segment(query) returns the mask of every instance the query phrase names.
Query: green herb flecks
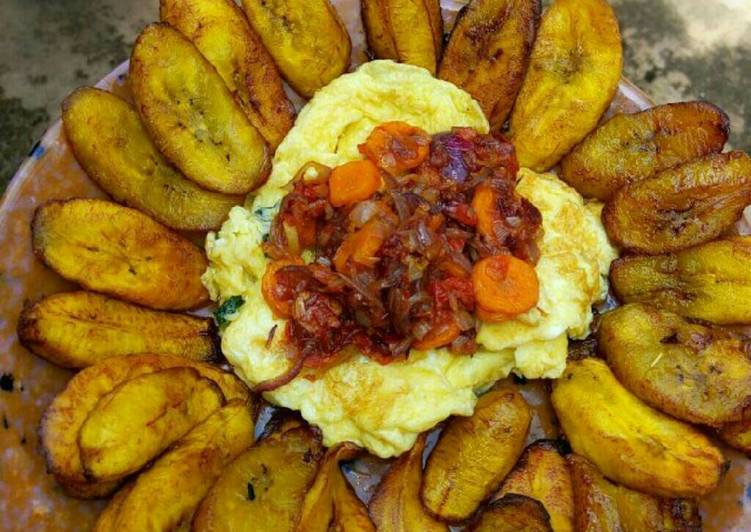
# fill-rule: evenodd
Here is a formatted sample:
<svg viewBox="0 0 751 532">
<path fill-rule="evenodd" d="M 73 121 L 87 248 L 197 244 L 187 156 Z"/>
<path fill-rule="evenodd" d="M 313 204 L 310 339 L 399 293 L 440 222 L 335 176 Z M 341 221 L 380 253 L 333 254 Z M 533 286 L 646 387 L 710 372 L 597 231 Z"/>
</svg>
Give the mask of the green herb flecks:
<svg viewBox="0 0 751 532">
<path fill-rule="evenodd" d="M 232 296 L 225 301 L 214 313 L 214 317 L 217 324 L 220 328 L 226 326 L 233 318 L 233 317 L 244 303 L 244 298 L 241 296 Z"/>
</svg>

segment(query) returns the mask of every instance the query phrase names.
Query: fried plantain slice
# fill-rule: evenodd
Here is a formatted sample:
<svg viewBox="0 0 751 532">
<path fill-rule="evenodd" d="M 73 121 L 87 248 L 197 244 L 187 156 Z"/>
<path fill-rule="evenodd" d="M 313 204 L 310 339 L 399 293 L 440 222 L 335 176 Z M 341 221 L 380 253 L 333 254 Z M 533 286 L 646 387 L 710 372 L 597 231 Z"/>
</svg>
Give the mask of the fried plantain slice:
<svg viewBox="0 0 751 532">
<path fill-rule="evenodd" d="M 588 458 L 609 478 L 630 488 L 665 497 L 693 497 L 703 495 L 715 489 L 725 468 L 725 460 L 721 452 L 709 439 L 696 429 L 649 407 L 619 383 L 604 361 L 592 357 L 569 362 L 562 377 L 553 382 L 552 403 L 562 428 L 574 451 Z"/>
<path fill-rule="evenodd" d="M 195 509 L 228 464 L 252 445 L 254 424 L 248 404 L 241 400 L 233 400 L 213 414 L 192 430 L 154 463 L 152 467 L 137 477 L 127 495 L 118 504 L 119 508 L 111 529 L 119 532 L 153 530 L 175 530 L 189 522 Z"/>
<path fill-rule="evenodd" d="M 688 322 L 676 314 L 639 303 L 633 303 L 618 308 L 602 316 L 597 335 L 599 348 L 618 380 L 635 395 L 655 408 L 682 420 L 716 427 L 729 422 L 740 421 L 751 405 L 751 361 L 747 356 L 747 342 L 722 330 Z"/>
<path fill-rule="evenodd" d="M 129 79 L 136 105 L 142 119 L 159 149 L 185 176 L 204 188 L 226 194 L 244 194 L 258 187 L 266 178 L 270 169 L 269 149 L 263 137 L 251 123 L 214 67 L 187 38 L 174 28 L 162 23 L 155 23 L 146 27 L 136 40 L 131 57 Z"/>
<path fill-rule="evenodd" d="M 98 516 L 92 532 L 115 532 L 114 525 L 119 513 L 121 505 L 133 488 L 135 484 L 131 483 L 118 490 Z"/>
<path fill-rule="evenodd" d="M 471 516 L 480 505 L 499 485 L 513 467 L 522 452 L 531 419 L 529 407 L 519 392 L 512 388 L 501 388 L 487 393 L 479 398 L 473 416 L 453 418 L 443 432 L 427 463 L 423 479 L 421 494 L 423 502 L 429 511 L 443 520 L 450 522 L 460 522 Z"/>
<path fill-rule="evenodd" d="M 350 64 L 351 43 L 349 35 L 337 12 L 328 0 L 243 0 L 242 4 L 249 21 L 270 53 L 283 76 L 294 90 L 303 96 L 309 98 L 319 89 L 345 72 Z"/>
<path fill-rule="evenodd" d="M 433 518 L 425 509 L 420 498 L 420 489 L 422 481 L 422 458 L 425 447 L 426 439 L 424 434 L 419 436 L 414 446 L 395 461 L 381 481 L 374 495 L 369 504 L 369 514 L 379 532 L 410 532 L 416 530 L 427 532 L 448 532 L 447 525 Z"/>
<path fill-rule="evenodd" d="M 150 353 L 180 356 L 191 359 L 208 361 L 218 358 L 220 353 L 216 335 L 216 328 L 212 319 L 150 310 L 86 291 L 79 291 L 50 295 L 24 308 L 19 319 L 18 328 L 18 339 L 27 349 L 53 363 L 65 368 L 82 368 L 90 366 L 110 357 Z"/>
<path fill-rule="evenodd" d="M 571 473 L 575 503 L 575 530 L 583 532 L 637 531 L 672 531 L 699 532 L 702 528 L 701 518 L 696 502 L 689 499 L 665 499 L 652 496 L 617 485 L 607 480 L 592 463 L 582 456 L 570 454 L 567 459 Z"/>
<path fill-rule="evenodd" d="M 515 494 L 508 494 L 499 499 L 494 501 L 482 512 L 477 521 L 469 528 L 473 532 L 552 532 L 550 517 L 541 502 L 525 495 Z"/>
<path fill-rule="evenodd" d="M 751 419 L 747 419 L 739 422 L 730 423 L 722 427 L 718 432 L 720 439 L 732 447 L 737 449 L 747 454 L 751 454 Z"/>
<path fill-rule="evenodd" d="M 745 303 L 751 299 L 751 236 L 726 238 L 670 254 L 655 256 L 627 256 L 612 262 L 610 272 L 611 286 L 618 299 L 624 303 L 644 302 L 690 318 L 700 319 L 722 325 L 745 324 L 751 323 L 751 307 Z"/>
<path fill-rule="evenodd" d="M 258 36 L 251 28 L 242 10 L 231 0 L 160 0 L 160 19 L 178 30 L 191 40 L 202 54 L 216 69 L 241 106 L 253 126 L 259 131 L 271 148 L 276 149 L 294 123 L 295 111 L 284 91 L 281 77 L 270 55 Z"/>
<path fill-rule="evenodd" d="M 695 101 L 661 105 L 633 114 L 617 114 L 599 127 L 561 161 L 561 178 L 584 196 L 606 201 L 622 186 L 648 178 L 661 171 L 713 153 L 720 153 L 728 138 L 730 127 L 729 117 L 719 108 L 708 102 Z"/>
<path fill-rule="evenodd" d="M 525 76 L 540 17 L 541 7 L 540 0 L 473 0 L 459 12 L 440 65 L 439 77 L 455 84 L 471 94 L 480 104 L 492 127 L 497 130 L 503 126 L 512 108 Z"/>
<path fill-rule="evenodd" d="M 35 255 L 58 274 L 89 289 L 156 309 L 182 310 L 199 307 L 208 301 L 208 294 L 200 279 L 208 264 L 204 253 L 187 239 L 175 233 L 138 211 L 103 200 L 89 199 L 74 199 L 65 201 L 53 201 L 37 208 L 32 223 L 32 244 Z"/>
<path fill-rule="evenodd" d="M 219 228 L 233 206 L 241 204 L 245 197 L 226 195 L 208 191 L 185 178 L 171 167 L 158 151 L 149 137 L 136 112 L 127 102 L 113 94 L 95 88 L 81 88 L 70 95 L 63 104 L 63 125 L 68 142 L 77 160 L 89 176 L 107 193 L 117 201 L 138 209 L 173 229 L 192 231 L 201 231 Z"/>
<path fill-rule="evenodd" d="M 574 505 L 571 480 L 566 460 L 559 451 L 559 442 L 551 440 L 538 440 L 526 448 L 519 461 L 505 480 L 496 498 L 514 494 L 524 495 L 541 502 L 550 517 L 550 524 L 555 532 L 573 532 Z"/>
<path fill-rule="evenodd" d="M 369 46 L 374 56 L 380 59 L 391 59 L 425 68 L 435 75 L 443 41 L 443 25 L 439 0 L 361 0 L 363 21 Z"/>
<path fill-rule="evenodd" d="M 292 531 L 299 515 L 305 494 L 315 477 L 323 451 L 320 438 L 310 427 L 297 423 L 283 428 L 262 439 L 228 466 L 203 500 L 195 514 L 192 524 L 192 531 L 227 532 L 244 529 L 252 524 L 252 529 L 258 532 Z"/>
<path fill-rule="evenodd" d="M 742 152 L 715 154 L 662 172 L 651 178 L 624 187 L 606 203 L 602 213 L 602 219 L 609 237 L 618 246 L 630 251 L 648 254 L 669 253 L 713 240 L 737 221 L 743 210 L 751 201 L 751 157 Z"/>
<path fill-rule="evenodd" d="M 194 368 L 175 367 L 139 376 L 120 384 L 100 399 L 81 426 L 78 438 L 82 464 L 87 477 L 97 481 L 117 480 L 137 471 L 224 404 L 224 397 L 216 383 L 200 375 Z"/>
<path fill-rule="evenodd" d="M 200 375 L 213 381 L 218 385 L 227 400 L 236 399 L 249 400 L 249 390 L 238 378 L 211 365 L 179 357 L 162 355 L 135 355 L 109 358 L 76 374 L 68 383 L 63 391 L 57 395 L 43 415 L 40 426 L 40 439 L 49 470 L 71 496 L 82 498 L 99 498 L 112 492 L 119 482 L 99 482 L 87 480 L 80 458 L 78 438 L 81 427 L 100 399 L 120 384 L 141 375 L 173 367 L 189 367 L 198 371 Z"/>
<path fill-rule="evenodd" d="M 622 71 L 622 45 L 617 21 L 611 6 L 604 0 L 555 0 L 543 15 L 532 52 L 529 67 L 510 119 L 510 138 L 515 146 L 520 165 L 539 172 L 550 169 L 594 128 L 615 95 Z"/>
</svg>

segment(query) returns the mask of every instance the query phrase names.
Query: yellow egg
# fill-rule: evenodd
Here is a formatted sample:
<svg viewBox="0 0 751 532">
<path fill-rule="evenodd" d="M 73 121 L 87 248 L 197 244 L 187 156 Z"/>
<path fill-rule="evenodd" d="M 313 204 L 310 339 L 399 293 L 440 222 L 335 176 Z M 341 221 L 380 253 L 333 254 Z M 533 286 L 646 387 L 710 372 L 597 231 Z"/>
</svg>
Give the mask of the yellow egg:
<svg viewBox="0 0 751 532">
<path fill-rule="evenodd" d="M 264 395 L 270 402 L 300 411 L 305 419 L 321 428 L 326 446 L 349 440 L 382 457 L 398 455 L 411 447 L 419 434 L 451 415 L 471 415 L 476 401 L 476 392 L 513 372 L 532 378 L 560 376 L 565 365 L 568 337 L 585 337 L 592 319 L 591 305 L 606 296 L 608 264 L 616 257 L 599 220 L 599 204 L 586 204 L 578 194 L 552 174 L 540 175 L 522 169 L 517 190 L 542 212 L 544 235 L 540 243 L 541 257 L 536 267 L 540 285 L 540 299 L 534 310 L 502 324 L 481 324 L 478 334 L 479 351 L 472 356 L 453 355 L 445 349 L 410 353 L 407 360 L 383 366 L 358 353 L 330 369 L 300 375 L 290 383 Z M 211 264 L 203 279 L 215 301 L 241 294 L 246 302 L 222 335 L 222 350 L 239 375 L 251 385 L 279 376 L 289 368 L 279 333 L 268 343 L 270 330 L 283 331 L 284 321 L 274 319 L 260 292 L 260 280 L 268 263 L 259 246 L 296 170 L 310 160 L 333 166 L 361 157 L 356 148 L 376 125 L 391 120 L 403 120 L 435 134 L 455 126 L 470 126 L 486 133 L 487 123 L 475 101 L 457 87 L 434 78 L 421 68 L 376 60 L 320 90 L 300 114 L 295 125 L 277 151 L 271 178 L 252 200 L 251 208 L 235 207 L 219 233 L 209 235 L 206 248 Z"/>
</svg>

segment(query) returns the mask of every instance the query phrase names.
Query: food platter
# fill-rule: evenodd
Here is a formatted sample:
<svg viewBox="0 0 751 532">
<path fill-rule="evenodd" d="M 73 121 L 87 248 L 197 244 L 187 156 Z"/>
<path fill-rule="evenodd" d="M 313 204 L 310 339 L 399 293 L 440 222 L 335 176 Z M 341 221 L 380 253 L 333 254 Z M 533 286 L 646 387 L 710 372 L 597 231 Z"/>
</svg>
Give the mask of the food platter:
<svg viewBox="0 0 751 532">
<path fill-rule="evenodd" d="M 0 298 L 4 303 L 0 325 L 0 370 L 13 378 L 0 393 L 4 428 L 0 430 L 0 444 L 4 449 L 2 461 L 3 478 L 0 483 L 1 517 L 0 525 L 5 529 L 62 530 L 88 529 L 104 505 L 101 501 L 82 501 L 67 497 L 47 473 L 37 437 L 37 429 L 42 412 L 70 378 L 71 372 L 56 367 L 32 355 L 20 346 L 16 337 L 17 318 L 25 303 L 45 295 L 74 288 L 36 260 L 31 248 L 30 221 L 35 208 L 49 200 L 77 197 L 105 197 L 98 187 L 87 177 L 74 158 L 57 121 L 34 147 L 9 186 L 0 205 L 0 242 L 5 250 L 0 271 Z M 701 502 L 705 530 L 746 530 L 751 528 L 751 512 L 745 486 L 751 485 L 751 465 L 740 453 L 728 450 L 727 454 L 734 462 L 718 490 Z M 528 441 L 558 437 L 549 405 L 543 401 L 539 382 L 521 386 L 535 413 Z M 352 68 L 366 60 L 365 41 L 357 3 L 350 0 L 332 1 L 344 20 L 352 39 Z M 371 496 L 385 463 L 375 458 L 357 461 L 349 470 L 347 475 L 365 500 Z M 648 96 L 626 80 L 622 80 L 609 112 L 643 110 L 653 105 Z M 128 97 L 127 62 L 119 66 L 99 83 L 99 87 Z M 464 2 L 442 2 L 445 18 L 450 21 Z M 304 102 L 290 90 L 288 93 L 298 109 Z"/>
</svg>

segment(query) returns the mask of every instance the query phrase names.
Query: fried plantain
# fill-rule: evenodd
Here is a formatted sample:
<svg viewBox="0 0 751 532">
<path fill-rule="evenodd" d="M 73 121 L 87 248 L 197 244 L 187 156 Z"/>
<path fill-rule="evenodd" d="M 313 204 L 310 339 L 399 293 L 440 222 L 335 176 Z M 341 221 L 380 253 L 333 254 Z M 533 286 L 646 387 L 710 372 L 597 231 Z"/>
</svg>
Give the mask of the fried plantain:
<svg viewBox="0 0 751 532">
<path fill-rule="evenodd" d="M 525 495 L 538 501 L 542 504 L 549 515 L 552 528 L 555 532 L 571 532 L 573 528 L 574 506 L 571 480 L 566 461 L 559 451 L 559 443 L 551 440 L 538 440 L 526 448 L 519 461 L 505 480 L 496 498 L 512 494 Z"/>
<path fill-rule="evenodd" d="M 110 357 L 148 353 L 174 355 L 196 360 L 213 360 L 220 355 L 213 319 L 150 310 L 86 291 L 78 291 L 50 295 L 24 308 L 19 319 L 18 328 L 18 338 L 27 349 L 53 363 L 66 368 L 84 368 Z"/>
<path fill-rule="evenodd" d="M 480 104 L 492 127 L 497 130 L 503 126 L 512 108 L 525 76 L 540 17 L 541 7 L 540 0 L 473 0 L 459 12 L 440 65 L 439 77 L 455 84 L 471 94 Z"/>
<path fill-rule="evenodd" d="M 728 422 L 740 421 L 751 405 L 751 360 L 747 357 L 746 342 L 722 330 L 688 322 L 676 314 L 638 303 L 633 303 L 618 308 L 602 316 L 597 335 L 599 348 L 618 380 L 635 395 L 655 408 L 683 420 L 717 427 Z"/>
<path fill-rule="evenodd" d="M 284 91 L 281 77 L 270 55 L 258 36 L 251 28 L 242 10 L 231 0 L 160 0 L 160 19 L 178 30 L 191 40 L 202 54 L 216 69 L 240 104 L 251 123 L 259 131 L 271 148 L 276 149 L 294 123 L 295 111 Z"/>
<path fill-rule="evenodd" d="M 712 153 L 720 153 L 728 138 L 730 125 L 728 116 L 719 108 L 708 102 L 694 101 L 661 105 L 635 114 L 617 114 L 595 130 L 578 146 L 561 161 L 561 178 L 584 196 L 606 201 L 622 186 L 648 178 L 661 171 Z"/>
<path fill-rule="evenodd" d="M 725 238 L 674 253 L 656 256 L 627 256 L 612 262 L 610 272 L 611 286 L 618 299 L 624 303 L 644 302 L 690 318 L 703 320 L 722 325 L 746 324 L 751 323 L 751 307 L 745 303 L 751 299 L 751 236 Z"/>
<path fill-rule="evenodd" d="M 369 46 L 374 56 L 381 59 L 391 59 L 425 68 L 435 75 L 443 41 L 443 22 L 440 13 L 440 0 L 361 0 L 363 21 Z"/>
<path fill-rule="evenodd" d="M 77 160 L 89 176 L 107 193 L 117 201 L 138 209 L 164 224 L 177 230 L 200 231 L 219 228 L 233 206 L 241 204 L 245 197 L 225 195 L 205 190 L 175 171 L 160 154 L 149 137 L 136 112 L 127 102 L 113 94 L 95 88 L 82 88 L 70 95 L 63 104 L 63 125 L 68 142 Z"/>
<path fill-rule="evenodd" d="M 480 505 L 500 484 L 513 467 L 522 452 L 531 419 L 530 409 L 519 392 L 510 387 L 489 392 L 478 399 L 473 416 L 453 418 L 443 432 L 427 463 L 423 479 L 421 494 L 423 502 L 429 511 L 443 520 L 450 522 L 460 522 L 471 516 Z"/>
<path fill-rule="evenodd" d="M 499 499 L 494 501 L 482 512 L 477 521 L 470 529 L 473 532 L 553 532 L 550 517 L 541 502 L 525 495 L 517 494 L 508 494 Z"/>
<path fill-rule="evenodd" d="M 100 481 L 117 480 L 137 471 L 224 404 L 224 395 L 213 381 L 203 377 L 193 368 L 175 367 L 139 376 L 120 384 L 100 399 L 81 427 L 78 437 L 78 444 L 85 473 L 88 478 Z"/>
<path fill-rule="evenodd" d="M 369 513 L 379 532 L 410 532 L 416 530 L 424 532 L 448 532 L 447 525 L 433 518 L 425 509 L 420 498 L 420 489 L 422 481 L 422 458 L 425 447 L 426 439 L 425 435 L 421 435 L 411 449 L 396 460 L 382 479 L 374 495 L 369 504 Z"/>
<path fill-rule="evenodd" d="M 131 483 L 118 490 L 98 516 L 95 524 L 91 532 L 115 532 L 114 523 L 118 516 L 122 504 L 134 487 L 134 483 Z"/>
<path fill-rule="evenodd" d="M 648 254 L 669 253 L 713 240 L 737 221 L 743 210 L 751 201 L 751 157 L 738 151 L 720 154 L 715 154 L 662 172 L 651 178 L 624 187 L 606 203 L 602 213 L 602 219 L 609 237 L 618 246 L 630 251 Z"/>
<path fill-rule="evenodd" d="M 543 15 L 532 52 L 529 66 L 510 119 L 510 138 L 515 146 L 520 165 L 536 171 L 545 171 L 551 168 L 595 127 L 616 93 L 622 70 L 622 45 L 617 21 L 613 10 L 605 0 L 555 0 Z"/>
<path fill-rule="evenodd" d="M 315 477 L 323 451 L 319 436 L 310 428 L 298 423 L 277 431 L 262 439 L 228 466 L 203 500 L 195 514 L 192 524 L 193 531 L 218 532 L 240 530 L 252 525 L 253 530 L 260 532 L 292 531 L 299 515 L 305 494 Z"/>
<path fill-rule="evenodd" d="M 609 478 L 630 488 L 665 497 L 692 497 L 704 495 L 717 487 L 725 466 L 725 460 L 721 452 L 709 439 L 696 429 L 657 411 L 645 404 L 619 383 L 604 361 L 592 358 L 568 362 L 564 375 L 553 382 L 552 403 L 562 429 L 575 452 L 588 458 Z"/>
<path fill-rule="evenodd" d="M 571 474 L 575 503 L 575 522 L 576 530 L 581 532 L 650 531 L 698 532 L 702 530 L 701 518 L 696 503 L 689 499 L 664 499 L 645 494 L 614 484 L 606 479 L 593 464 L 583 457 L 575 454 L 570 454 L 567 459 Z"/>
<path fill-rule="evenodd" d="M 129 79 L 136 105 L 142 119 L 159 149 L 185 176 L 204 188 L 226 194 L 244 194 L 258 187 L 266 178 L 270 169 L 269 149 L 263 137 L 251 123 L 218 72 L 193 44 L 177 30 L 165 24 L 155 23 L 146 27 L 136 40 L 131 57 Z"/>
<path fill-rule="evenodd" d="M 208 301 L 208 294 L 200 279 L 207 266 L 207 260 L 203 252 L 188 240 L 161 225 L 139 211 L 102 200 L 90 199 L 74 199 L 65 201 L 53 201 L 37 208 L 32 223 L 32 239 L 33 251 L 40 260 L 63 277 L 92 290 L 156 309 L 182 310 L 199 307 Z"/>
<path fill-rule="evenodd" d="M 195 509 L 226 466 L 252 444 L 254 424 L 248 404 L 241 400 L 234 400 L 214 413 L 191 431 L 166 453 L 157 460 L 152 467 L 137 477 L 126 496 L 118 502 L 119 510 L 116 517 L 109 520 L 114 524 L 110 530 L 119 532 L 153 530 L 174 530 L 189 522 Z"/>
<path fill-rule="evenodd" d="M 44 413 L 40 425 L 40 439 L 49 470 L 70 495 L 81 498 L 98 498 L 111 493 L 117 486 L 119 482 L 99 482 L 87 480 L 80 458 L 78 438 L 81 427 L 100 399 L 120 384 L 141 375 L 173 367 L 189 367 L 198 371 L 200 375 L 213 381 L 218 385 L 227 400 L 236 399 L 249 400 L 249 390 L 238 378 L 211 365 L 179 357 L 162 355 L 135 355 L 109 358 L 98 364 L 82 370 L 71 379 L 64 390 L 58 394 Z"/>
<path fill-rule="evenodd" d="M 350 64 L 351 43 L 349 35 L 342 21 L 329 0 L 242 0 L 243 7 L 250 23 L 257 33 L 273 58 L 281 73 L 293 89 L 303 96 L 309 98 L 319 89 L 345 72 Z"/>
<path fill-rule="evenodd" d="M 747 419 L 739 422 L 730 423 L 722 427 L 718 432 L 718 436 L 726 443 L 732 447 L 751 455 L 751 419 Z"/>
</svg>

